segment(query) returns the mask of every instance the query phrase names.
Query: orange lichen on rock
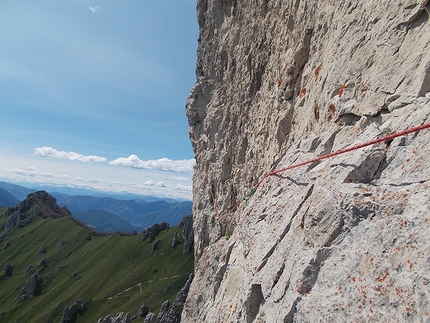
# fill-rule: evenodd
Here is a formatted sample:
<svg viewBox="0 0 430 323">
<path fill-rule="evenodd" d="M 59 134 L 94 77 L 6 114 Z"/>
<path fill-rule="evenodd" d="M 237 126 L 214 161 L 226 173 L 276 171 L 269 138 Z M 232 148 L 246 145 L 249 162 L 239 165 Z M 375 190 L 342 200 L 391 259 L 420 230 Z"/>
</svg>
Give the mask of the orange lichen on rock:
<svg viewBox="0 0 430 323">
<path fill-rule="evenodd" d="M 343 94 L 346 87 L 346 81 L 345 83 L 341 85 L 340 89 L 338 91 L 338 95 L 340 98 Z"/>
<path fill-rule="evenodd" d="M 301 98 L 305 96 L 307 92 L 306 88 L 304 88 L 302 89 L 297 92 L 297 96 Z"/>
<path fill-rule="evenodd" d="M 317 80 L 319 76 L 322 66 L 322 63 L 316 68 L 314 74 L 315 72 L 315 79 Z"/>
</svg>

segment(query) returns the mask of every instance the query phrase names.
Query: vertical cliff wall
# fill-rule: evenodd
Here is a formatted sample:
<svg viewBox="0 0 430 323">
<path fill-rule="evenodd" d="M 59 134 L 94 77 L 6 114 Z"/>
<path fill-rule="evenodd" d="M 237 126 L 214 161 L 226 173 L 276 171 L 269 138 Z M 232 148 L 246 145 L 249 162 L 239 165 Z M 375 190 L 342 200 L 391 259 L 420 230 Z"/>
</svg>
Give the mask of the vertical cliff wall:
<svg viewBox="0 0 430 323">
<path fill-rule="evenodd" d="M 194 176 L 194 219 L 196 271 L 182 317 L 182 322 L 270 322 L 429 321 L 430 269 L 430 200 L 429 196 L 430 162 L 430 130 L 425 130 L 266 178 L 255 192 L 250 190 L 270 171 L 430 121 L 430 33 L 428 1 L 407 0 L 383 1 L 279 0 L 199 0 L 197 7 L 200 32 L 196 71 L 197 81 L 187 101 L 190 134 L 197 160 Z"/>
</svg>

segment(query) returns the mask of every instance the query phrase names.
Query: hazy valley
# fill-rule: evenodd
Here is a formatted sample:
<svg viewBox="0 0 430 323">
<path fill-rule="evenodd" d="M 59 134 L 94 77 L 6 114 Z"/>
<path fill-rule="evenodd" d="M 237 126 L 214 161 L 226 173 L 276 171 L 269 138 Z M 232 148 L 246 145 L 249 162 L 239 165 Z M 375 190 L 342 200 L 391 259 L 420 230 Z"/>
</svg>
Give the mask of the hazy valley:
<svg viewBox="0 0 430 323">
<path fill-rule="evenodd" d="M 118 231 L 127 232 L 140 231 L 150 226 L 155 223 L 166 222 L 172 225 L 178 224 L 184 216 L 192 214 L 192 202 L 188 201 L 177 201 L 170 199 L 159 199 L 151 197 L 126 195 L 122 198 L 118 195 L 113 196 L 107 195 L 102 196 L 80 195 L 71 195 L 54 191 L 49 193 L 56 198 L 58 205 L 65 206 L 72 212 L 73 216 L 95 230 L 101 232 L 113 232 Z M 34 192 L 37 190 L 4 182 L 0 182 L 0 206 L 13 206 L 17 204 L 22 200 L 30 193 Z"/>
</svg>

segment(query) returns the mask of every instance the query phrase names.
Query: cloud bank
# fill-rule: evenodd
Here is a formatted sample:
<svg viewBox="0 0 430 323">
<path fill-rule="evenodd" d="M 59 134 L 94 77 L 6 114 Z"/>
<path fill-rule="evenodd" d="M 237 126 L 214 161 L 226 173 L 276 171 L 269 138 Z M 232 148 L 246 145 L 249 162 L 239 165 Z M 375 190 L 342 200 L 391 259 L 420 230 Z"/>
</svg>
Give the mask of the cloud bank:
<svg viewBox="0 0 430 323">
<path fill-rule="evenodd" d="M 34 149 L 34 154 L 43 157 L 47 158 L 64 159 L 68 160 L 85 162 L 96 163 L 106 162 L 107 160 L 106 158 L 98 156 L 92 156 L 94 155 L 87 156 L 83 155 L 73 152 L 59 151 L 51 147 L 38 147 Z"/>
<path fill-rule="evenodd" d="M 41 158 L 33 154 L 30 158 L 0 152 L 0 180 L 18 184 L 29 183 L 44 186 L 76 188 L 111 193 L 128 193 L 147 196 L 177 198 L 191 200 L 192 198 L 191 173 L 182 173 L 175 176 L 166 172 L 146 170 L 141 171 L 128 167 L 113 167 L 105 163 L 68 163 L 65 165 L 61 159 L 49 158 Z"/>
<path fill-rule="evenodd" d="M 33 166 L 31 166 L 24 169 L 18 168 L 18 167 L 11 169 L 7 170 L 14 173 L 20 175 L 31 177 L 39 177 L 50 178 L 54 178 L 54 174 L 53 173 L 43 172 L 39 171 L 38 169 Z"/>
<path fill-rule="evenodd" d="M 155 160 L 149 160 L 145 161 L 140 159 L 137 155 L 132 154 L 128 157 L 122 157 L 109 162 L 110 165 L 119 166 L 142 169 L 157 170 L 179 173 L 189 173 L 193 172 L 193 168 L 195 163 L 195 159 L 181 160 L 171 160 L 167 158 L 163 158 Z"/>
</svg>

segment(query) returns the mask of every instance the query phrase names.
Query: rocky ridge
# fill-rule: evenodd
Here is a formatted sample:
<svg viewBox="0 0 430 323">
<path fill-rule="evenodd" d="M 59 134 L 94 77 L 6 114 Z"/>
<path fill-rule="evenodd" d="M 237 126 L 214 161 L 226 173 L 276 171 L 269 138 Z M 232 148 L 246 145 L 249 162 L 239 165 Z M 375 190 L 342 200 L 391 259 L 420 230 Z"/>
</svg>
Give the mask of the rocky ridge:
<svg viewBox="0 0 430 323">
<path fill-rule="evenodd" d="M 415 322 L 429 320 L 430 242 L 429 195 L 430 163 L 428 159 L 430 131 L 425 130 L 266 178 L 253 195 L 252 187 L 271 171 L 418 125 L 430 122 L 430 33 L 428 1 L 379 1 L 335 3 L 331 1 L 215 1 L 199 0 L 197 7 L 200 32 L 196 72 L 197 81 L 187 101 L 187 114 L 197 163 L 194 174 L 193 203 L 196 266 L 195 275 L 182 315 L 182 322 L 394 322 Z M 240 207 L 229 212 L 240 201 Z"/>
<path fill-rule="evenodd" d="M 2 217 L 9 217 L 4 229 L 6 233 L 11 230 L 18 227 L 23 227 L 29 224 L 36 216 L 40 216 L 44 218 L 50 217 L 55 218 L 66 216 L 67 217 L 72 217 L 70 211 L 65 207 L 57 206 L 56 199 L 45 191 L 39 191 L 34 193 L 29 194 L 26 199 L 21 202 L 16 206 L 8 208 L 5 213 L 3 213 Z"/>
</svg>

